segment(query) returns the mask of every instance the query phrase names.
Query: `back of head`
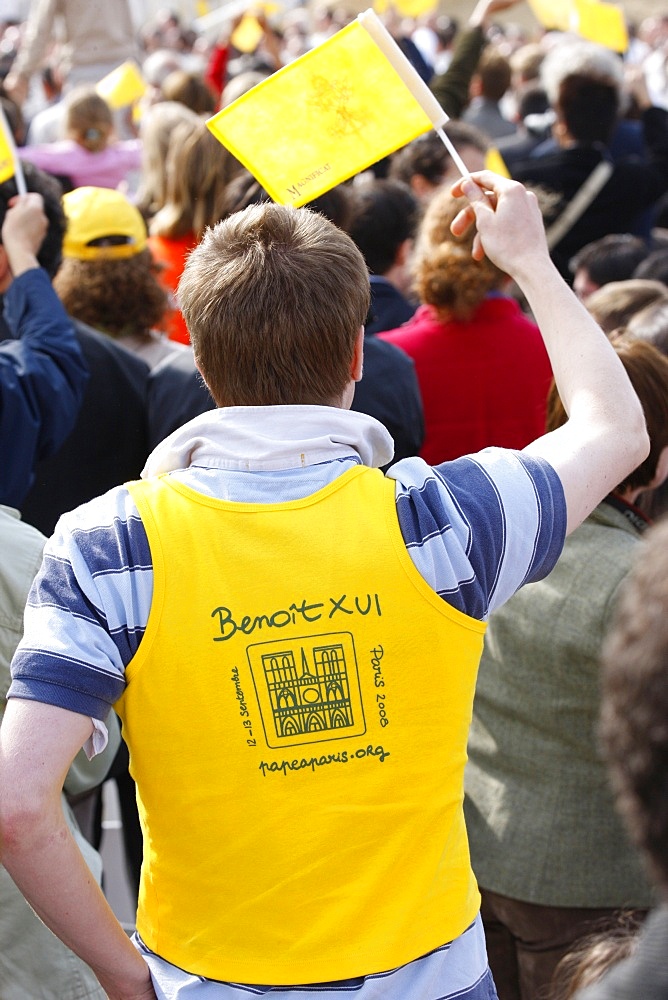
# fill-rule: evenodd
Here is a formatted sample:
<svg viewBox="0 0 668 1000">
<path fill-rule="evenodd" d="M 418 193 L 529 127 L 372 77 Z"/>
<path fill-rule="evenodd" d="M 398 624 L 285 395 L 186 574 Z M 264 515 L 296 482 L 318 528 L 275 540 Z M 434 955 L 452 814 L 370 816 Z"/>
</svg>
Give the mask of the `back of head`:
<svg viewBox="0 0 668 1000">
<path fill-rule="evenodd" d="M 454 166 L 452 158 L 447 148 L 437 133 L 432 130 L 415 139 L 392 156 L 390 166 L 390 177 L 411 185 L 413 178 L 417 176 L 427 181 L 432 188 L 441 185 Z M 465 146 L 478 151 L 483 158 L 489 146 L 488 140 L 480 130 L 471 124 L 457 120 L 448 120 L 443 129 L 459 153 Z"/>
<path fill-rule="evenodd" d="M 550 990 L 550 1000 L 571 1000 L 583 989 L 599 981 L 609 969 L 628 958 L 635 952 L 638 942 L 638 934 L 641 925 L 639 920 L 628 913 L 620 913 L 614 923 L 576 942 L 571 950 L 561 959 L 554 972 Z"/>
<path fill-rule="evenodd" d="M 586 298 L 586 308 L 606 334 L 610 334 L 622 327 L 627 327 L 632 321 L 635 315 L 652 303 L 665 299 L 668 293 L 662 283 L 633 278 L 623 281 L 614 281 L 604 285 Z"/>
<path fill-rule="evenodd" d="M 74 90 L 68 95 L 65 105 L 65 127 L 67 135 L 90 152 L 100 152 L 106 147 L 113 130 L 113 120 L 111 110 L 106 101 L 91 87 L 81 87 Z"/>
<path fill-rule="evenodd" d="M 668 247 L 661 247 L 648 254 L 643 261 L 639 263 L 634 273 L 634 277 L 652 280 L 661 282 L 668 288 Z"/>
<path fill-rule="evenodd" d="M 668 521 L 664 520 L 648 532 L 634 569 L 627 580 L 603 651 L 601 736 L 618 803 L 632 838 L 649 863 L 664 898 L 668 895 L 668 712 Z"/>
<path fill-rule="evenodd" d="M 525 84 L 531 81 L 538 81 L 540 77 L 540 69 L 545 56 L 544 50 L 539 43 L 527 43 L 514 51 L 510 57 L 511 70 L 520 84 Z"/>
<path fill-rule="evenodd" d="M 369 307 L 370 294 L 367 270 L 363 257 L 350 238 L 322 216 L 310 211 L 268 203 L 251 206 L 209 229 L 189 257 L 178 290 L 180 305 L 188 327 L 198 365 L 217 405 L 337 404 L 351 379 L 351 367 L 356 341 Z"/>
<path fill-rule="evenodd" d="M 650 343 L 668 357 L 668 289 L 661 297 L 656 299 L 633 316 L 628 325 L 628 331 L 632 336 Z"/>
<path fill-rule="evenodd" d="M 152 216 L 164 205 L 166 197 L 166 163 L 171 136 L 177 126 L 183 125 L 184 133 L 188 126 L 194 129 L 200 122 L 199 117 L 183 104 L 175 101 L 162 101 L 147 107 L 144 111 L 140 125 L 140 135 L 142 142 L 142 172 L 141 187 L 137 197 L 137 205 L 146 216 Z"/>
<path fill-rule="evenodd" d="M 46 234 L 37 255 L 38 262 L 47 272 L 52 279 L 55 275 L 62 261 L 62 248 L 66 225 L 65 214 L 61 203 L 62 188 L 56 179 L 27 162 L 22 162 L 23 171 L 28 191 L 39 193 L 42 197 L 48 224 Z M 11 178 L 0 185 L 0 231 L 3 224 L 9 201 L 18 194 L 15 178 Z"/>
<path fill-rule="evenodd" d="M 655 478 L 662 454 L 668 447 L 668 359 L 658 350 L 647 342 L 626 335 L 617 337 L 613 342 L 614 348 L 642 405 L 650 441 L 650 450 L 647 458 L 613 491 L 622 494 L 629 490 L 648 488 Z M 548 402 L 547 430 L 551 431 L 567 422 L 567 414 L 553 385 Z"/>
<path fill-rule="evenodd" d="M 557 45 L 548 53 L 541 67 L 541 76 L 550 101 L 556 112 L 558 120 L 565 125 L 572 139 L 582 144 L 605 143 L 609 141 L 618 115 L 622 83 L 622 68 L 620 60 L 609 50 L 595 44 L 583 41 L 574 41 Z"/>
<path fill-rule="evenodd" d="M 490 47 L 486 49 L 481 58 L 477 70 L 477 74 L 479 78 L 481 95 L 489 101 L 499 102 L 510 86 L 512 73 L 509 60 L 498 50 Z"/>
<path fill-rule="evenodd" d="M 214 95 L 200 75 L 181 69 L 177 69 L 169 74 L 163 82 L 162 87 L 163 96 L 165 100 L 181 103 L 197 114 L 210 115 L 215 111 L 216 100 Z"/>
<path fill-rule="evenodd" d="M 442 319 L 468 320 L 488 293 L 502 285 L 506 276 L 485 256 L 481 262 L 471 257 L 474 233 L 472 229 L 462 237 L 452 235 L 450 226 L 457 214 L 467 203 L 466 199 L 455 199 L 445 187 L 435 195 L 428 208 L 419 230 L 413 262 L 415 286 L 420 301 L 433 307 Z"/>
<path fill-rule="evenodd" d="M 640 264 L 647 256 L 648 252 L 646 242 L 639 237 L 627 233 L 623 234 L 609 234 L 583 247 L 570 262 L 570 269 L 574 274 L 579 268 L 587 271 L 591 282 L 600 287 L 609 283 L 624 281 L 638 275 L 634 273 Z"/>
<path fill-rule="evenodd" d="M 63 201 L 68 223 L 68 227 L 63 247 L 64 261 L 54 281 L 54 286 L 67 311 L 76 319 L 113 336 L 134 335 L 148 337 L 148 331 L 159 325 L 167 308 L 167 296 L 158 282 L 147 244 L 146 226 L 140 212 L 121 192 L 104 188 L 80 187 L 65 195 Z"/>
<path fill-rule="evenodd" d="M 213 225 L 222 218 L 226 185 L 242 168 L 232 154 L 215 139 L 202 120 L 193 126 L 188 122 L 176 126 L 171 135 L 166 166 L 166 203 L 153 218 L 150 228 L 152 234 L 169 237 L 180 237 L 191 233 L 199 238 L 206 228 Z"/>
<path fill-rule="evenodd" d="M 418 201 L 408 186 L 399 181 L 391 180 L 374 180 L 359 187 L 354 194 L 354 214 L 349 229 L 350 235 L 362 253 L 371 272 L 377 275 L 382 275 L 388 272 L 395 262 L 397 252 L 402 244 L 414 235 L 418 214 Z"/>
</svg>

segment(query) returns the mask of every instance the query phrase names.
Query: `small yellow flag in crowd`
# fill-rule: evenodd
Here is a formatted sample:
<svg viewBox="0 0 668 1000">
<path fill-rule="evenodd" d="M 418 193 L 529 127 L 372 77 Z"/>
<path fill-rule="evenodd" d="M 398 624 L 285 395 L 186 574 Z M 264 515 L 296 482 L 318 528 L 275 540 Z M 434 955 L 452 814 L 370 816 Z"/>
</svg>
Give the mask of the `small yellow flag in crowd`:
<svg viewBox="0 0 668 1000">
<path fill-rule="evenodd" d="M 617 5 L 596 0 L 529 0 L 529 4 L 535 16 L 545 28 L 574 32 L 584 38 L 621 53 L 627 51 L 629 40 L 623 10 Z"/>
<path fill-rule="evenodd" d="M 0 184 L 14 177 L 15 178 L 18 194 L 26 194 L 26 184 L 21 164 L 18 158 L 12 133 L 3 108 L 0 104 Z"/>
<path fill-rule="evenodd" d="M 146 89 L 146 85 L 137 66 L 132 60 L 128 60 L 109 73 L 95 86 L 99 95 L 104 98 L 111 108 L 115 110 L 131 105 L 143 95 Z"/>
<path fill-rule="evenodd" d="M 620 53 L 624 53 L 627 49 L 629 44 L 628 34 L 624 14 L 621 8 L 613 4 L 600 2 L 596 0 L 575 0 L 578 23 L 577 30 L 580 35 L 588 40 L 596 42 Z"/>
<path fill-rule="evenodd" d="M 15 171 L 13 150 L 3 129 L 0 129 L 0 184 L 8 180 L 13 176 Z"/>
<path fill-rule="evenodd" d="M 490 147 L 487 151 L 485 157 L 485 169 L 504 177 L 510 178 L 510 173 L 502 156 L 498 149 L 494 147 Z"/>
<path fill-rule="evenodd" d="M 404 17 L 417 17 L 434 12 L 438 7 L 438 0 L 374 0 L 373 8 L 377 13 L 382 15 L 391 9 Z"/>
<path fill-rule="evenodd" d="M 299 207 L 363 170 L 431 128 L 443 126 L 448 117 L 372 10 L 367 11 L 326 41 L 271 76 L 210 119 L 207 124 L 216 138 L 252 173 L 276 202 Z"/>
</svg>

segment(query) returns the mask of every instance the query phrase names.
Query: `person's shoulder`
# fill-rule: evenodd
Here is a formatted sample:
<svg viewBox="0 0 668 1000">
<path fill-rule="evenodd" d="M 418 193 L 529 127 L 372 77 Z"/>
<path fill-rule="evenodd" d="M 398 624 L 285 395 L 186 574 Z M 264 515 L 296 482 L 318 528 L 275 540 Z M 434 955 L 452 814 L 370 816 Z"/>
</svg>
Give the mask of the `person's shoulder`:
<svg viewBox="0 0 668 1000">
<path fill-rule="evenodd" d="M 78 320 L 73 320 L 76 335 L 85 358 L 92 373 L 98 371 L 108 377 L 110 367 L 122 372 L 135 384 L 146 383 L 150 372 L 149 366 L 140 358 L 107 335 L 100 332 Z"/>
</svg>

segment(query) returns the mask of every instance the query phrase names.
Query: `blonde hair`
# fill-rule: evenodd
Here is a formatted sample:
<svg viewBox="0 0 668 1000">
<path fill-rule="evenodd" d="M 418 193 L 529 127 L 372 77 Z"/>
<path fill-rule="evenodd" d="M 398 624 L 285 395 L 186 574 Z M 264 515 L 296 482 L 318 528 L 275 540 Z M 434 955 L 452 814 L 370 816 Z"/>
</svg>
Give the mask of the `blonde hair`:
<svg viewBox="0 0 668 1000">
<path fill-rule="evenodd" d="M 456 199 L 445 189 L 436 194 L 428 207 L 418 234 L 416 250 L 413 262 L 414 283 L 420 301 L 433 307 L 441 319 L 467 320 L 490 291 L 499 287 L 505 278 L 505 274 L 485 257 L 482 261 L 475 261 L 471 255 L 474 233 L 472 229 L 463 237 L 453 236 L 450 225 L 460 210 L 468 204 L 467 199 Z"/>
<path fill-rule="evenodd" d="M 223 216 L 225 190 L 229 181 L 244 168 L 212 135 L 202 120 L 193 126 L 189 123 L 177 125 L 171 135 L 166 166 L 166 202 L 153 218 L 149 227 L 150 234 L 165 237 L 182 237 L 192 232 L 198 240 L 207 227 L 215 225 Z"/>
<path fill-rule="evenodd" d="M 171 136 L 176 127 L 180 125 L 194 129 L 200 121 L 200 117 L 183 104 L 175 101 L 164 101 L 150 106 L 146 109 L 140 125 L 140 135 L 142 142 L 142 179 L 136 202 L 138 208 L 146 218 L 152 218 L 167 200 L 166 181 L 166 164 Z"/>
<path fill-rule="evenodd" d="M 88 151 L 93 153 L 102 152 L 107 146 L 113 131 L 113 120 L 111 110 L 108 104 L 93 88 L 85 87 L 74 89 L 66 100 L 65 129 L 67 135 Z"/>
</svg>

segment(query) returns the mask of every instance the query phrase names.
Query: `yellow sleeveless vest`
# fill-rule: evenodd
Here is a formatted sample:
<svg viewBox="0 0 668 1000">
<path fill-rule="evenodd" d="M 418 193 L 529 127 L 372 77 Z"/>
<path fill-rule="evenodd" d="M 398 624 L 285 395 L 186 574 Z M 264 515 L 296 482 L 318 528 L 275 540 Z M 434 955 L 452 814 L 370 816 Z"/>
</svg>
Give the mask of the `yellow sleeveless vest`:
<svg viewBox="0 0 668 1000">
<path fill-rule="evenodd" d="M 148 948 L 180 967 L 211 979 L 276 985 L 325 982 L 383 971 L 405 963 L 458 936 L 476 916 L 480 900 L 470 865 L 462 811 L 465 752 L 476 675 L 485 626 L 446 605 L 428 586 L 411 563 L 399 529 L 392 482 L 377 471 L 358 466 L 306 499 L 276 504 L 233 503 L 208 498 L 166 477 L 129 485 L 147 532 L 154 569 L 154 593 L 148 625 L 138 652 L 127 669 L 127 689 L 117 705 L 130 751 L 145 842 L 137 927 Z"/>
</svg>

